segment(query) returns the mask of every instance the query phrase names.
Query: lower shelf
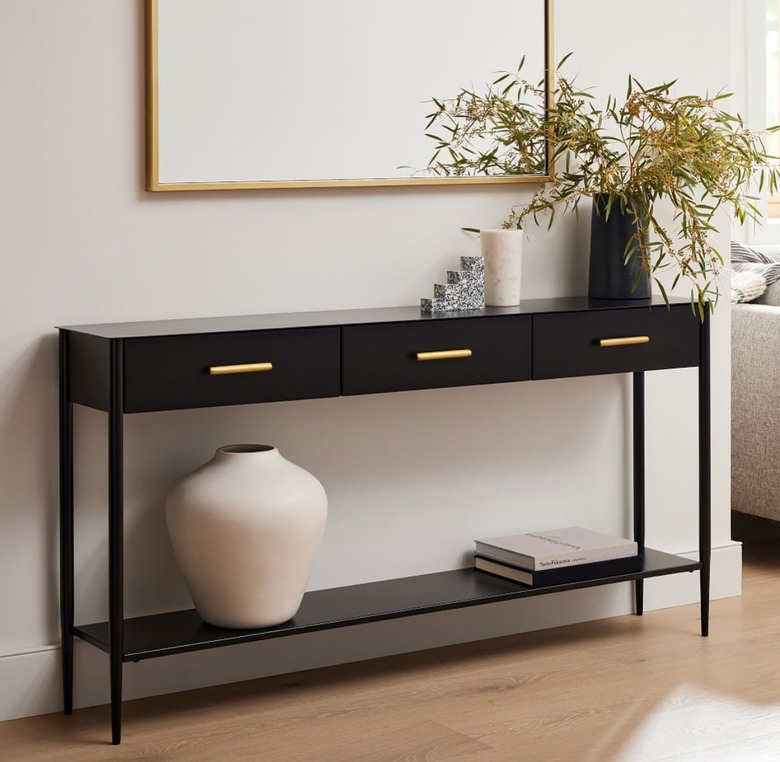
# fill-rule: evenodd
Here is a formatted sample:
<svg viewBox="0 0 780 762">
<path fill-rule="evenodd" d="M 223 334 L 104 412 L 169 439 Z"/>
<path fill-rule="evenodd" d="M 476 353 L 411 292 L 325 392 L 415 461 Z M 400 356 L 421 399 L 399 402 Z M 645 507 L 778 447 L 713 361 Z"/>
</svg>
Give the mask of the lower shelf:
<svg viewBox="0 0 780 762">
<path fill-rule="evenodd" d="M 700 570 L 701 563 L 682 557 L 646 549 L 643 570 L 629 574 L 554 586 L 531 588 L 469 568 L 305 593 L 300 610 L 292 620 L 273 627 L 253 630 L 223 629 L 206 624 L 193 609 L 128 619 L 124 623 L 124 661 L 131 661 L 340 627 L 555 592 L 651 577 Z M 109 627 L 107 621 L 74 627 L 74 634 L 104 651 L 109 652 Z"/>
</svg>

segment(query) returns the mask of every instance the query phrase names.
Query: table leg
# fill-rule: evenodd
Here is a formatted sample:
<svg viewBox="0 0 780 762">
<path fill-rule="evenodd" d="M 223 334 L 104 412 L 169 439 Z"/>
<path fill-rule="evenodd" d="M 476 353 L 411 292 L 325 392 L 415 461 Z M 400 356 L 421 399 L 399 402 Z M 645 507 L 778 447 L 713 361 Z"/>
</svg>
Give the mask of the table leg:
<svg viewBox="0 0 780 762">
<path fill-rule="evenodd" d="M 60 332 L 59 343 L 59 441 L 60 517 L 60 612 L 62 655 L 62 681 L 64 714 L 73 714 L 73 650 L 74 638 L 73 634 L 74 622 L 74 500 L 73 477 L 73 407 L 70 397 L 68 337 L 66 332 Z"/>
<path fill-rule="evenodd" d="M 634 514 L 633 518 L 634 534 L 634 539 L 637 543 L 640 554 L 644 553 L 645 541 L 645 381 L 643 372 L 634 372 L 633 377 L 633 501 Z M 638 579 L 634 581 L 635 595 L 635 613 L 639 616 L 643 615 L 644 597 L 644 579 Z"/>
<path fill-rule="evenodd" d="M 123 469 L 123 342 L 118 340 L 111 342 L 110 363 L 109 448 L 109 640 L 111 699 L 112 744 L 120 744 L 121 738 L 123 643 Z"/>
<path fill-rule="evenodd" d="M 707 310 L 700 327 L 699 396 L 699 548 L 701 565 L 700 578 L 701 636 L 707 636 L 709 631 L 710 574 L 711 560 L 711 388 L 710 365 L 710 314 Z"/>
</svg>

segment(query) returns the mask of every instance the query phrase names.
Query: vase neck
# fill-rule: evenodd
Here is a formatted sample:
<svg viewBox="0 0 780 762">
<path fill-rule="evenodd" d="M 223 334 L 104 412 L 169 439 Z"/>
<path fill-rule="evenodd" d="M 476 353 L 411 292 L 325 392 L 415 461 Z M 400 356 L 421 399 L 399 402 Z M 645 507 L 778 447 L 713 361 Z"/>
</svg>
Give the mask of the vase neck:
<svg viewBox="0 0 780 762">
<path fill-rule="evenodd" d="M 271 445 L 255 444 L 234 444 L 218 448 L 213 460 L 226 461 L 273 460 L 281 457 L 277 448 Z"/>
</svg>

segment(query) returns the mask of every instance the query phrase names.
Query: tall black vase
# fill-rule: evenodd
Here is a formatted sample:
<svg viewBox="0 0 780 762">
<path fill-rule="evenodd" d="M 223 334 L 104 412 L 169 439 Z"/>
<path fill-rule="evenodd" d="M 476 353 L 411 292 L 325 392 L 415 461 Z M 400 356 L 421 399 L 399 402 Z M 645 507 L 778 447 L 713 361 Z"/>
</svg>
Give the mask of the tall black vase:
<svg viewBox="0 0 780 762">
<path fill-rule="evenodd" d="M 640 256 L 637 250 L 625 263 L 625 252 L 628 241 L 636 235 L 637 229 L 636 221 L 628 210 L 622 212 L 618 199 L 614 202 L 607 219 L 606 210 L 609 196 L 605 194 L 596 194 L 593 198 L 591 229 L 589 277 L 588 294 L 590 298 L 603 299 L 646 299 L 650 297 L 651 290 L 647 271 L 642 269 Z"/>
</svg>

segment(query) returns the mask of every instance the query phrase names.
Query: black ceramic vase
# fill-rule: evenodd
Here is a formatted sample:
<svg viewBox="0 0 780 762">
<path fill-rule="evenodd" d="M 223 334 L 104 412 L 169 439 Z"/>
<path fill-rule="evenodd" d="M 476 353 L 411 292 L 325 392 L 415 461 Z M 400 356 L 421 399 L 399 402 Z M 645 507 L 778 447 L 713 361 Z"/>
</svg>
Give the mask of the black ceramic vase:
<svg viewBox="0 0 780 762">
<path fill-rule="evenodd" d="M 634 252 L 628 262 L 624 261 L 627 243 L 637 232 L 636 222 L 630 212 L 621 210 L 619 201 L 615 201 L 607 218 L 606 209 L 609 196 L 605 194 L 595 194 L 593 200 L 591 231 L 588 297 L 598 299 L 647 299 L 650 295 L 650 286 L 647 272 L 641 268 L 641 260 L 638 252 Z"/>
</svg>

